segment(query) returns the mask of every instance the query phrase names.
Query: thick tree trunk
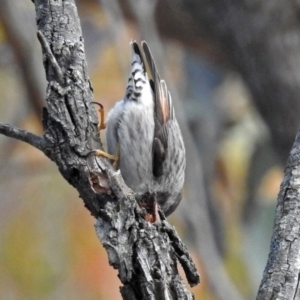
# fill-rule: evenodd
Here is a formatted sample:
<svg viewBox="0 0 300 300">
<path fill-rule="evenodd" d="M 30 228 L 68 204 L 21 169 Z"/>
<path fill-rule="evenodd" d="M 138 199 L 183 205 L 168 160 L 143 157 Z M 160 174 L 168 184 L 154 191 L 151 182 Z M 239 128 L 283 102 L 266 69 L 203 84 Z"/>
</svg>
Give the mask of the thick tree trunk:
<svg viewBox="0 0 300 300">
<path fill-rule="evenodd" d="M 96 227 L 97 234 L 107 251 L 110 264 L 119 271 L 119 277 L 123 285 L 121 292 L 123 299 L 193 299 L 192 295 L 185 286 L 177 271 L 177 260 L 181 263 L 190 285 L 196 285 L 199 281 L 199 276 L 196 269 L 186 248 L 182 243 L 173 227 L 169 225 L 162 215 L 161 222 L 154 224 L 146 220 L 144 211 L 138 204 L 137 200 L 142 199 L 141 195 L 135 195 L 125 184 L 119 172 L 115 172 L 106 159 L 86 156 L 93 149 L 102 147 L 97 129 L 97 116 L 91 103 L 93 95 L 90 81 L 88 76 L 81 30 L 76 8 L 75 1 L 35 0 L 38 30 L 38 37 L 42 47 L 44 62 L 48 84 L 46 101 L 48 106 L 43 111 L 44 137 L 39 137 L 6 124 L 0 124 L 0 133 L 25 141 L 44 152 L 49 158 L 55 162 L 64 178 L 77 189 L 87 208 L 97 220 Z"/>
</svg>

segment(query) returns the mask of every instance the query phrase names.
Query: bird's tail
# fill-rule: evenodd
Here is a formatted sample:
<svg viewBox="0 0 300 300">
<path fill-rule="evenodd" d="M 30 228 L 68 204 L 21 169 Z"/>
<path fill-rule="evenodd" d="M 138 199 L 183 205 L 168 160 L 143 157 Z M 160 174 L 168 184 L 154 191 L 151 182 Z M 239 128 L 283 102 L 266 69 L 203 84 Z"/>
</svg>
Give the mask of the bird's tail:
<svg viewBox="0 0 300 300">
<path fill-rule="evenodd" d="M 130 44 L 132 48 L 132 56 L 131 67 L 125 97 L 126 100 L 138 101 L 142 94 L 142 90 L 144 85 L 145 85 L 148 80 L 147 76 L 146 71 L 144 60 L 139 47 L 135 40 L 130 43 Z"/>
</svg>

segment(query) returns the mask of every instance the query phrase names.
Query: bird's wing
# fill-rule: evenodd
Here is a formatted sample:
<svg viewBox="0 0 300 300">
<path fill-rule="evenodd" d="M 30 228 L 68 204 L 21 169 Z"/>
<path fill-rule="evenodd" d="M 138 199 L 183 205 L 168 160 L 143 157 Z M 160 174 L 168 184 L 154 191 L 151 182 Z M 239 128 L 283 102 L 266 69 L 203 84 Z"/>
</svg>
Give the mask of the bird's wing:
<svg viewBox="0 0 300 300">
<path fill-rule="evenodd" d="M 143 40 L 142 45 L 143 51 L 145 55 L 146 60 L 149 67 L 150 75 L 149 81 L 153 92 L 154 98 L 154 117 L 155 125 L 153 147 L 153 175 L 156 177 L 160 177 L 163 173 L 163 163 L 165 159 L 168 146 L 168 122 L 174 118 L 174 110 L 170 93 L 164 80 L 161 80 L 156 68 L 156 66 L 149 48 L 146 42 Z"/>
</svg>

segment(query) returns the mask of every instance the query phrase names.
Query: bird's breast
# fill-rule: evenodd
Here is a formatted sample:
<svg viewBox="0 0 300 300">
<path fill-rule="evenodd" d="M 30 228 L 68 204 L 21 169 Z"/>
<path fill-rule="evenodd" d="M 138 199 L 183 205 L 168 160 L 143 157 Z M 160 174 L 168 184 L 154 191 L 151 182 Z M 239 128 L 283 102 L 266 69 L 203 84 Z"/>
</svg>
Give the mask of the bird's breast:
<svg viewBox="0 0 300 300">
<path fill-rule="evenodd" d="M 124 111 L 118 127 L 118 136 L 120 151 L 120 170 L 125 181 L 128 186 L 137 192 L 143 192 L 151 189 L 152 181 L 152 146 L 154 133 L 154 129 L 153 106 L 146 106 L 140 103 L 132 102 L 124 104 Z"/>
</svg>

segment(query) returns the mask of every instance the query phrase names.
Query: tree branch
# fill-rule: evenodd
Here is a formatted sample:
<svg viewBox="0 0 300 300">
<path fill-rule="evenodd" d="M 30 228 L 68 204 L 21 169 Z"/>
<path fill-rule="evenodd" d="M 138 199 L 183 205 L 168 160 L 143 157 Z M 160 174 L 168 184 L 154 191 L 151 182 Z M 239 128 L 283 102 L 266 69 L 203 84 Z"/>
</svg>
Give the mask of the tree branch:
<svg viewBox="0 0 300 300">
<path fill-rule="evenodd" d="M 188 291 L 178 273 L 177 266 L 177 258 L 185 270 L 189 284 L 193 286 L 199 283 L 200 278 L 195 266 L 186 248 L 180 240 L 174 228 L 170 226 L 161 214 L 162 222 L 154 224 L 147 221 L 145 210 L 139 206 L 137 201 L 144 201 L 145 195 L 137 195 L 127 187 L 122 178 L 120 172 L 116 172 L 105 158 L 99 157 L 95 158 L 87 154 L 93 149 L 102 148 L 97 126 L 98 122 L 96 113 L 92 103 L 93 97 L 91 85 L 87 72 L 87 67 L 80 24 L 74 0 L 67 1 L 35 0 L 38 29 L 38 37 L 42 47 L 44 64 L 48 84 L 46 101 L 48 106 L 43 111 L 44 139 L 40 138 L 19 129 L 6 129 L 7 135 L 18 138 L 34 145 L 39 145 L 49 158 L 55 162 L 64 178 L 77 189 L 87 208 L 97 220 L 96 227 L 97 234 L 107 251 L 110 264 L 119 271 L 119 277 L 123 285 L 121 292 L 123 299 L 129 300 L 136 299 L 193 299 L 192 294 Z"/>
<path fill-rule="evenodd" d="M 299 163 L 300 153 L 300 129 L 297 135 L 286 167 L 283 181 L 279 192 L 275 218 L 275 222 L 268 260 L 256 300 L 280 299 L 284 300 L 299 299 L 300 291 L 299 287 L 300 277 L 300 238 L 299 240 L 300 232 L 300 183 L 299 179 L 300 175 L 300 167 Z"/>
<path fill-rule="evenodd" d="M 44 138 L 38 136 L 25 130 L 20 129 L 9 124 L 3 123 L 0 122 L 0 134 L 2 134 L 9 137 L 14 138 L 27 143 L 43 152 L 45 152 L 46 144 Z"/>
</svg>

